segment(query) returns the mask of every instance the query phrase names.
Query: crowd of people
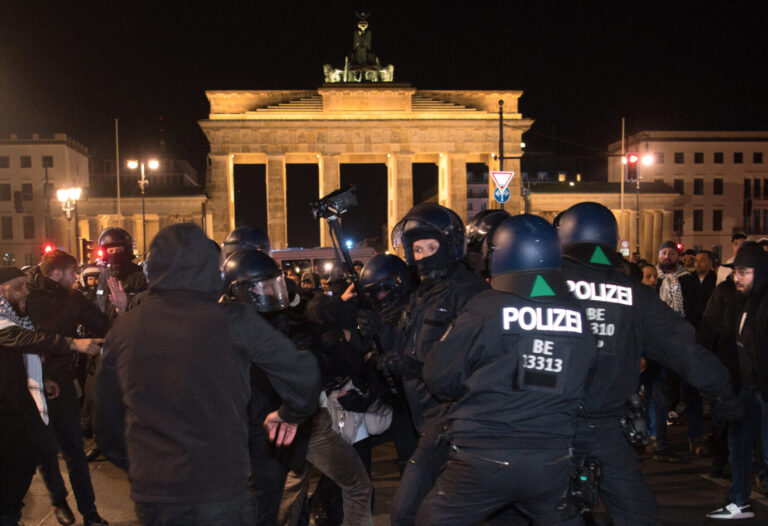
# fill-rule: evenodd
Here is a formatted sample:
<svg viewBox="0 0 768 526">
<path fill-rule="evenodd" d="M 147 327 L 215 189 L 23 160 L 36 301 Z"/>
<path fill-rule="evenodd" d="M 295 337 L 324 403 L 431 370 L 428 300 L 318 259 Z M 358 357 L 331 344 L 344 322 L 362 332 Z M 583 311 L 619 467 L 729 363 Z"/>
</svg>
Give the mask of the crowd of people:
<svg viewBox="0 0 768 526">
<path fill-rule="evenodd" d="M 57 458 L 61 451 L 84 525 L 107 525 L 97 510 L 87 462 L 101 454 L 128 472 L 137 517 L 143 525 L 372 525 L 371 449 L 380 443 L 393 441 L 401 477 L 390 511 L 392 525 L 583 524 L 600 500 L 616 525 L 660 524 L 656 502 L 639 468 L 638 450 L 663 463 L 680 460 L 668 442 L 667 426 L 686 423 L 691 454 L 713 457 L 712 475 L 732 478 L 726 504 L 706 515 L 717 520 L 754 517 L 749 497 L 752 486 L 766 487 L 768 452 L 768 299 L 768 258 L 761 245 L 734 233 L 732 257 L 715 273 L 711 251 L 680 252 L 671 240 L 659 246 L 657 265 L 617 254 L 618 228 L 613 213 L 600 204 L 584 202 L 565 210 L 552 224 L 537 216 L 482 211 L 466 227 L 454 211 L 434 203 L 420 203 L 405 215 L 392 232 L 392 242 L 405 256 L 381 254 L 332 276 L 284 271 L 270 256 L 270 240 L 259 228 L 239 227 L 219 246 L 194 224 L 175 224 L 162 229 L 151 242 L 148 259 L 137 265 L 129 233 L 112 227 L 99 235 L 100 265 L 82 267 L 62 249 L 46 253 L 33 269 L 0 268 L 0 526 L 20 525 L 23 500 L 36 470 L 40 471 L 59 524 L 74 524 Z M 86 455 L 83 438 L 94 436 L 96 447 Z M 322 475 L 310 497 L 312 467 Z"/>
</svg>

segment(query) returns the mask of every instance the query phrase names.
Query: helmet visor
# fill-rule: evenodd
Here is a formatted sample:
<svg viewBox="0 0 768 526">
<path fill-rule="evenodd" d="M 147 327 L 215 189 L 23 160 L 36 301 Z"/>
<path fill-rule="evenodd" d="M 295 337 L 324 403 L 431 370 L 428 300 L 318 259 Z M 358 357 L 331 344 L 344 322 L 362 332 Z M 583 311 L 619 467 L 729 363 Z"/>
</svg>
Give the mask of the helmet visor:
<svg viewBox="0 0 768 526">
<path fill-rule="evenodd" d="M 259 281 L 251 280 L 242 281 L 237 284 L 238 290 L 242 293 L 238 294 L 246 301 L 254 305 L 259 312 L 269 312 L 282 310 L 287 308 L 290 304 L 289 296 L 283 275 L 272 278 Z"/>
</svg>

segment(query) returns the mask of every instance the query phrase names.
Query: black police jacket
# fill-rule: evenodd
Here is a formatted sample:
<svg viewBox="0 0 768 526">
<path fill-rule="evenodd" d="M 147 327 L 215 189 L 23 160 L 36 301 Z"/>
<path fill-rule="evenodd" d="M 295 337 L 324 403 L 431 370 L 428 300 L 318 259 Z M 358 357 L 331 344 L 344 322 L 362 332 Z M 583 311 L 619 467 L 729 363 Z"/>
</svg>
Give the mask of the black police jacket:
<svg viewBox="0 0 768 526">
<path fill-rule="evenodd" d="M 475 294 L 490 287 L 481 277 L 472 273 L 461 262 L 453 273 L 439 280 L 426 280 L 421 282 L 418 288 L 412 295 L 405 313 L 405 321 L 397 345 L 398 353 L 417 366 L 402 376 L 403 388 L 417 430 L 422 431 L 426 421 L 443 413 L 445 409 L 440 401 L 432 395 L 422 379 L 421 368 L 435 342 L 441 338 L 458 313 Z"/>
<path fill-rule="evenodd" d="M 583 410 L 587 417 L 601 417 L 619 415 L 637 389 L 641 358 L 645 357 L 681 374 L 685 381 L 715 398 L 731 398 L 733 394 L 728 378 L 728 372 L 713 353 L 696 343 L 694 328 L 659 299 L 653 290 L 608 266 L 591 265 L 567 256 L 563 260 L 563 271 L 570 290 L 583 307 L 590 327 L 597 341 L 598 358 L 596 371 L 586 391 Z"/>
<path fill-rule="evenodd" d="M 484 448 L 567 448 L 574 434 L 581 398 L 596 357 L 595 343 L 579 305 L 567 292 L 565 284 L 561 281 L 557 296 L 529 299 L 512 293 L 493 290 L 481 292 L 470 300 L 443 339 L 434 346 L 427 357 L 424 369 L 424 379 L 433 393 L 442 399 L 458 401 L 448 409 L 448 436 L 458 446 Z"/>
</svg>

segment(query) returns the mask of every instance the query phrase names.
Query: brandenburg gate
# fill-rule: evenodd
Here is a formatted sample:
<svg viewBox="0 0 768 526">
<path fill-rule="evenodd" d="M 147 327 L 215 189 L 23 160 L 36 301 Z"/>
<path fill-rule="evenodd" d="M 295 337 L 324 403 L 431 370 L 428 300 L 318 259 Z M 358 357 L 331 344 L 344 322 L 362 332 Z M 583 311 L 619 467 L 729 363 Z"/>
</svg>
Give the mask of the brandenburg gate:
<svg viewBox="0 0 768 526">
<path fill-rule="evenodd" d="M 467 192 L 467 163 L 485 163 L 490 170 L 498 169 L 499 133 L 499 100 L 504 102 L 504 156 L 519 158 L 505 160 L 504 168 L 517 173 L 510 185 L 511 198 L 504 206 L 512 214 L 521 212 L 519 165 L 522 135 L 534 121 L 522 117 L 518 110 L 519 91 L 420 90 L 407 84 L 393 82 L 393 67 L 382 68 L 377 58 L 360 46 L 370 46 L 370 33 L 361 21 L 355 34 L 354 54 L 347 57 L 343 70 L 325 66 L 325 85 L 312 90 L 206 91 L 211 108 L 208 118 L 199 122 L 210 144 L 209 165 L 206 180 L 214 239 L 220 242 L 235 227 L 234 166 L 240 164 L 266 164 L 266 196 L 268 232 L 273 248 L 287 248 L 286 164 L 317 163 L 320 197 L 340 188 L 340 165 L 350 163 L 379 163 L 387 166 L 387 211 L 389 232 L 413 205 L 412 163 L 435 163 L 438 168 L 438 203 L 455 210 L 466 222 Z M 331 246 L 327 226 L 321 225 L 321 246 Z M 489 196 L 493 195 L 493 184 L 489 177 Z"/>
<path fill-rule="evenodd" d="M 466 221 L 466 163 L 486 163 L 490 170 L 498 169 L 499 133 L 499 100 L 504 100 L 504 156 L 521 156 L 521 135 L 533 124 L 518 112 L 519 91 L 422 91 L 406 85 L 379 85 L 327 86 L 311 91 L 210 91 L 206 93 L 211 107 L 209 118 L 199 122 L 210 144 L 207 184 L 214 239 L 220 242 L 235 227 L 234 192 L 234 165 L 239 164 L 265 164 L 268 232 L 273 248 L 287 248 L 286 204 L 286 163 L 318 163 L 319 195 L 325 195 L 340 187 L 340 165 L 347 163 L 384 163 L 387 167 L 387 211 L 389 231 L 413 205 L 412 163 L 435 163 L 438 167 L 438 203 L 456 211 Z M 511 198 L 505 206 L 512 214 L 521 212 L 520 179 L 517 175 L 510 184 Z M 503 168 L 519 173 L 519 159 L 507 159 Z M 321 230 L 321 246 L 331 246 L 325 224 Z"/>
</svg>

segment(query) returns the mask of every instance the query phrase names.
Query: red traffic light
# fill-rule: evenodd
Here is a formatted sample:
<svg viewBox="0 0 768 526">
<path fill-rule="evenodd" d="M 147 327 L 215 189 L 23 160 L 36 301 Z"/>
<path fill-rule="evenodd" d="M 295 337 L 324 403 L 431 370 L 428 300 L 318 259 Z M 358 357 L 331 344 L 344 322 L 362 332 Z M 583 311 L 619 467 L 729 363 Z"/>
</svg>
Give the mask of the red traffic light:
<svg viewBox="0 0 768 526">
<path fill-rule="evenodd" d="M 677 243 L 677 248 L 678 252 L 682 253 L 684 248 L 684 247 L 683 243 Z"/>
<path fill-rule="evenodd" d="M 640 158 L 638 153 L 627 153 L 626 156 L 627 163 L 631 165 L 635 165 L 639 163 Z"/>
<path fill-rule="evenodd" d="M 54 245 L 51 243 L 47 243 L 43 245 L 43 254 L 45 254 L 55 250 L 55 245 Z"/>
</svg>

